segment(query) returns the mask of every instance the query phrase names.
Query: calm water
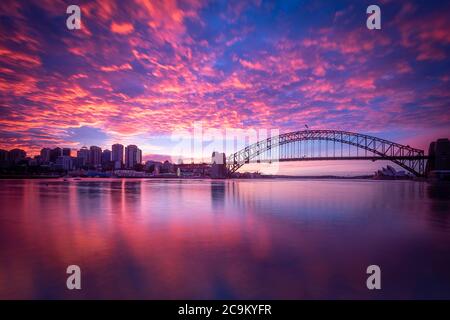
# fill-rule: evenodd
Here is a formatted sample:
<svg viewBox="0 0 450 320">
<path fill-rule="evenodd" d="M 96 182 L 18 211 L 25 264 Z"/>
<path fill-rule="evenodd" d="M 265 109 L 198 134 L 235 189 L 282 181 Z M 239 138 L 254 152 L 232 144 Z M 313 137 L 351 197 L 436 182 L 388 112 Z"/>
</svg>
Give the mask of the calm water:
<svg viewBox="0 0 450 320">
<path fill-rule="evenodd" d="M 450 298 L 450 186 L 406 181 L 284 180 L 211 181 L 207 180 L 105 180 L 64 181 L 60 180 L 0 180 L 0 298 L 239 298 Z M 382 291 L 374 292 L 366 289 L 366 267 L 372 264 L 380 265 L 382 273 Z M 82 291 L 66 290 L 66 267 L 72 264 L 80 265 L 82 272 Z"/>
</svg>

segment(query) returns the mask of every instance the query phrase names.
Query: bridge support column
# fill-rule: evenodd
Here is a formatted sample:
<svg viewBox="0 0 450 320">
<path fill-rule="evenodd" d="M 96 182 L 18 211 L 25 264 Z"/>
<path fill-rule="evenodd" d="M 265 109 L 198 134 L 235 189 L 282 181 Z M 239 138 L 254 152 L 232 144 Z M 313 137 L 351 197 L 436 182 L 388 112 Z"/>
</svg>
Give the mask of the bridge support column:
<svg viewBox="0 0 450 320">
<path fill-rule="evenodd" d="M 216 179 L 222 179 L 227 177 L 228 173 L 228 171 L 226 165 L 226 158 L 225 153 L 213 152 L 212 155 L 212 159 L 211 164 L 212 162 L 211 169 L 211 175 L 210 173 L 211 178 Z"/>
</svg>

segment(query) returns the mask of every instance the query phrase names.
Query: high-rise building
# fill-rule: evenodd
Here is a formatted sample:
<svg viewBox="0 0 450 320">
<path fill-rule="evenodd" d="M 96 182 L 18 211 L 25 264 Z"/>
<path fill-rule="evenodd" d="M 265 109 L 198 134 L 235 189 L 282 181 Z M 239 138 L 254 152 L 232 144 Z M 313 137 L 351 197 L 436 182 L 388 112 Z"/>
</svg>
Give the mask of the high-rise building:
<svg viewBox="0 0 450 320">
<path fill-rule="evenodd" d="M 111 161 L 111 151 L 107 149 L 105 149 L 102 153 L 102 165 L 105 164 L 109 164 Z"/>
<path fill-rule="evenodd" d="M 73 169 L 73 161 L 71 157 L 69 156 L 62 156 L 58 157 L 55 164 L 61 169 L 64 170 L 69 171 Z"/>
<path fill-rule="evenodd" d="M 26 158 L 26 153 L 24 150 L 20 149 L 13 149 L 8 152 L 8 160 L 16 162 L 22 160 Z"/>
<path fill-rule="evenodd" d="M 138 164 L 142 164 L 142 159 L 143 161 L 142 156 L 142 150 L 138 148 L 137 157 L 137 162 Z"/>
<path fill-rule="evenodd" d="M 124 162 L 124 146 L 121 144 L 115 144 L 113 145 L 112 146 L 112 161 L 120 168 Z"/>
<path fill-rule="evenodd" d="M 77 164 L 80 166 L 84 166 L 88 164 L 89 162 L 89 149 L 86 148 L 88 147 L 83 146 L 77 153 Z"/>
<path fill-rule="evenodd" d="M 142 162 L 142 151 L 135 145 L 128 145 L 125 149 L 125 164 L 126 168 L 131 169 L 137 164 L 141 164 Z"/>
<path fill-rule="evenodd" d="M 0 161 L 7 161 L 8 159 L 8 151 L 6 150 L 0 149 Z"/>
<path fill-rule="evenodd" d="M 84 159 L 85 158 L 81 158 L 77 156 L 78 157 L 70 157 L 72 158 L 73 168 L 78 169 L 82 169 L 85 165 L 85 163 L 83 163 Z"/>
<path fill-rule="evenodd" d="M 43 163 L 49 162 L 50 161 L 51 149 L 49 148 L 42 148 L 40 152 L 41 160 L 39 160 Z"/>
<path fill-rule="evenodd" d="M 450 170 L 450 140 L 446 138 L 442 138 L 430 143 L 429 148 L 428 154 L 431 158 L 427 161 L 426 168 L 426 172 L 428 173 L 435 170 Z"/>
<path fill-rule="evenodd" d="M 55 163 L 58 157 L 62 156 L 62 149 L 58 147 L 55 148 L 50 151 L 50 162 L 51 162 Z"/>
<path fill-rule="evenodd" d="M 62 151 L 62 155 L 65 156 L 69 156 L 70 158 L 71 154 L 71 149 L 69 148 L 63 148 Z"/>
<path fill-rule="evenodd" d="M 89 164 L 93 166 L 97 166 L 101 165 L 102 154 L 102 150 L 100 147 L 96 146 L 92 146 L 90 147 L 89 158 Z"/>
</svg>

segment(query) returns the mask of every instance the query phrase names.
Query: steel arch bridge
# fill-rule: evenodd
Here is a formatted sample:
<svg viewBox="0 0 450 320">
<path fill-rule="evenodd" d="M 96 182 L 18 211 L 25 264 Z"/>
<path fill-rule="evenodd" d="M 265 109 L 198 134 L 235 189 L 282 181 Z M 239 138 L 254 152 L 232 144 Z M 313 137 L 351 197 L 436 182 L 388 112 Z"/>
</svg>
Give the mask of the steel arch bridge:
<svg viewBox="0 0 450 320">
<path fill-rule="evenodd" d="M 424 155 L 424 151 L 372 136 L 352 132 L 333 130 L 302 130 L 283 134 L 265 139 L 250 145 L 228 157 L 226 161 L 228 172 L 232 174 L 245 164 L 250 163 L 285 161 L 306 161 L 329 160 L 389 160 L 416 176 L 423 176 L 425 172 L 425 161 L 428 157 Z"/>
</svg>

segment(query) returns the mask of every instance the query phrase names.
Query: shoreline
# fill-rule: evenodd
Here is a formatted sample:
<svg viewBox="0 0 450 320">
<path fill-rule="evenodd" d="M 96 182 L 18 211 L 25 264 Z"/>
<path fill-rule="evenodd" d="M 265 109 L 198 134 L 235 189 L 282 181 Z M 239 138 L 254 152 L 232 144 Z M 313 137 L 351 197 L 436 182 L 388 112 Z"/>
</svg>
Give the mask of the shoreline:
<svg viewBox="0 0 450 320">
<path fill-rule="evenodd" d="M 376 178 L 372 175 L 342 176 L 327 175 L 319 176 L 303 176 L 281 175 L 262 175 L 254 178 L 247 177 L 213 178 L 207 176 L 203 177 L 189 177 L 167 176 L 141 177 L 132 176 L 128 177 L 119 177 L 115 176 L 105 177 L 77 177 L 55 176 L 0 176 L 0 180 L 36 180 L 40 179 L 45 180 L 52 180 L 77 181 L 83 180 L 86 181 L 96 179 L 100 179 L 104 180 L 111 179 L 166 179 L 189 180 L 263 180 L 339 180 L 352 180 L 356 179 L 360 180 L 401 181 L 428 181 L 431 179 L 423 178 Z"/>
</svg>

